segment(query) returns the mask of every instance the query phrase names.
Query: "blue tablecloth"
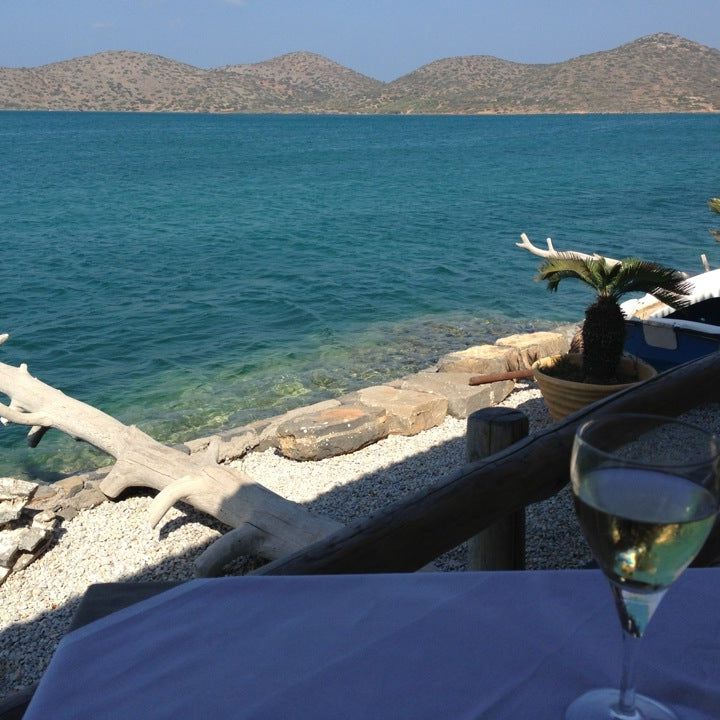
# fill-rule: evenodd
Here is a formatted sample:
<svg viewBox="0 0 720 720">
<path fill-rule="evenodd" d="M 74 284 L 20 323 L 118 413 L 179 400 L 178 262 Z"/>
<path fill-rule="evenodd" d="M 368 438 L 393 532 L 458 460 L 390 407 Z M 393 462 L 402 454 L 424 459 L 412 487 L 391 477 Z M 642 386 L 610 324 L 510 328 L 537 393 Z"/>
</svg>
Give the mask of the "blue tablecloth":
<svg viewBox="0 0 720 720">
<path fill-rule="evenodd" d="M 68 635 L 60 645 L 26 715 L 26 720 L 197 718 L 345 720 L 396 720 L 557 719 L 576 696 L 593 687 L 617 685 L 621 659 L 620 631 L 607 583 L 597 570 L 511 573 L 434 573 L 308 577 L 246 577 L 194 581 L 102 619 Z M 683 719 L 720 719 L 720 570 L 689 570 L 668 593 L 639 648 L 637 689 L 673 706 Z"/>
</svg>

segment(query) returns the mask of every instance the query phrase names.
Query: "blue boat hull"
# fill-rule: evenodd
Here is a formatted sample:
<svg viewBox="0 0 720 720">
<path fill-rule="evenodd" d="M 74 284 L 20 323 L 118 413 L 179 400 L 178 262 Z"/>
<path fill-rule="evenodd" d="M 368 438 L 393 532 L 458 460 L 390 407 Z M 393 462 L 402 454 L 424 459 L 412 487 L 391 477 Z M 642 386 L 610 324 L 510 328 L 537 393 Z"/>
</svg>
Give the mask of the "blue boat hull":
<svg viewBox="0 0 720 720">
<path fill-rule="evenodd" d="M 668 339 L 674 334 L 674 348 L 671 340 L 660 346 L 648 342 L 646 324 L 640 320 L 631 319 L 626 321 L 626 334 L 625 351 L 649 363 L 659 372 L 720 350 L 720 335 L 702 331 L 668 326 L 662 330 Z"/>
</svg>

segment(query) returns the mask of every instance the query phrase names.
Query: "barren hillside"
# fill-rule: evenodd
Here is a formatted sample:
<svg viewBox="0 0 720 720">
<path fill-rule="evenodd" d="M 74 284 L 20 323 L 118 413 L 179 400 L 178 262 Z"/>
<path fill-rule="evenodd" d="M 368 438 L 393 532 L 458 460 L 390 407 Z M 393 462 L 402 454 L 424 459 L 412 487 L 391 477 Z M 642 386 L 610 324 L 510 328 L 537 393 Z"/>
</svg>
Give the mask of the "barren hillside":
<svg viewBox="0 0 720 720">
<path fill-rule="evenodd" d="M 720 51 L 672 35 L 661 33 L 640 39 L 612 50 L 585 55 L 562 63 L 528 65 L 482 56 L 457 57 L 436 61 L 388 84 L 369 102 L 369 108 L 387 112 L 519 113 L 586 112 L 720 112 Z"/>
<path fill-rule="evenodd" d="M 296 52 L 258 63 L 205 70 L 155 55 L 126 51 L 106 52 L 33 68 L 0 68 L 0 109 L 24 109 L 219 112 L 372 113 L 522 113 L 625 112 L 720 112 L 720 51 L 670 34 L 662 33 L 638 39 L 612 50 L 599 52 L 552 64 L 521 64 L 487 56 L 468 56 L 438 60 L 392 82 L 382 83 L 314 53 Z"/>
</svg>

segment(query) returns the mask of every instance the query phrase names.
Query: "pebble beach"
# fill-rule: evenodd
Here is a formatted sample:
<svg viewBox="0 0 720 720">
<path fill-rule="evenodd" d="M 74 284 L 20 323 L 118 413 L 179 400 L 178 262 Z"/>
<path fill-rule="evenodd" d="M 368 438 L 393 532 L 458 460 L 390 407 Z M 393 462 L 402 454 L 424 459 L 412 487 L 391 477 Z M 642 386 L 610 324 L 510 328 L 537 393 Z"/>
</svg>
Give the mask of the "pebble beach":
<svg viewBox="0 0 720 720">
<path fill-rule="evenodd" d="M 0 590 L 0 699 L 39 680 L 62 636 L 66 633 L 78 603 L 89 584 L 101 582 L 186 580 L 193 577 L 193 563 L 198 554 L 227 529 L 215 520 L 184 505 L 171 509 L 159 527 L 151 530 L 147 517 L 150 494 L 144 491 L 117 502 L 106 502 L 60 525 L 51 548 L 25 570 L 11 575 Z M 466 421 L 448 417 L 441 425 L 410 437 L 394 435 L 354 453 L 315 462 L 296 462 L 282 457 L 271 450 L 251 454 L 232 464 L 279 494 L 306 506 L 312 511 L 345 523 L 369 514 L 433 484 L 464 462 Z M 584 566 L 591 558 L 575 518 L 568 488 L 563 492 L 527 509 L 527 569 L 571 568 Z M 531 435 L 552 423 L 535 384 L 521 381 L 500 406 L 520 408 L 529 418 Z M 467 547 L 461 546 L 438 558 L 435 565 L 444 572 L 465 570 Z M 696 409 L 686 417 L 716 431 L 720 428 L 718 407 Z M 255 567 L 250 559 L 241 559 L 229 571 L 239 575 Z"/>
</svg>

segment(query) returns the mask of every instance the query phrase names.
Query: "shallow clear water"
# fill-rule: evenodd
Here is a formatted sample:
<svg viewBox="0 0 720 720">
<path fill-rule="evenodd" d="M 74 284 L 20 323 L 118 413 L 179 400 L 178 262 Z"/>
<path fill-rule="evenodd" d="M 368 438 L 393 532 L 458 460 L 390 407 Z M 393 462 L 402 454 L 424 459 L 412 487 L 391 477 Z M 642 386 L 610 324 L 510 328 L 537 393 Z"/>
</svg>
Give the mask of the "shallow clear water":
<svg viewBox="0 0 720 720">
<path fill-rule="evenodd" d="M 512 332 L 579 318 L 589 296 L 570 283 L 553 296 L 532 280 L 539 260 L 513 246 L 522 230 L 539 242 L 550 234 L 558 247 L 600 251 L 618 258 L 632 253 L 698 272 L 700 251 L 717 264 L 720 255 L 707 231 L 714 219 L 705 206 L 708 196 L 717 195 L 720 116 L 370 117 L 231 116 L 0 112 L 0 262 L 0 329 L 13 335 L 0 352 L 3 362 L 27 362 L 36 376 L 167 441 L 176 441 L 388 379 L 431 363 L 442 353 Z M 34 452 L 24 448 L 24 432 L 14 427 L 0 433 L 0 475 L 66 472 L 98 460 L 83 446 L 53 432 Z"/>
</svg>

